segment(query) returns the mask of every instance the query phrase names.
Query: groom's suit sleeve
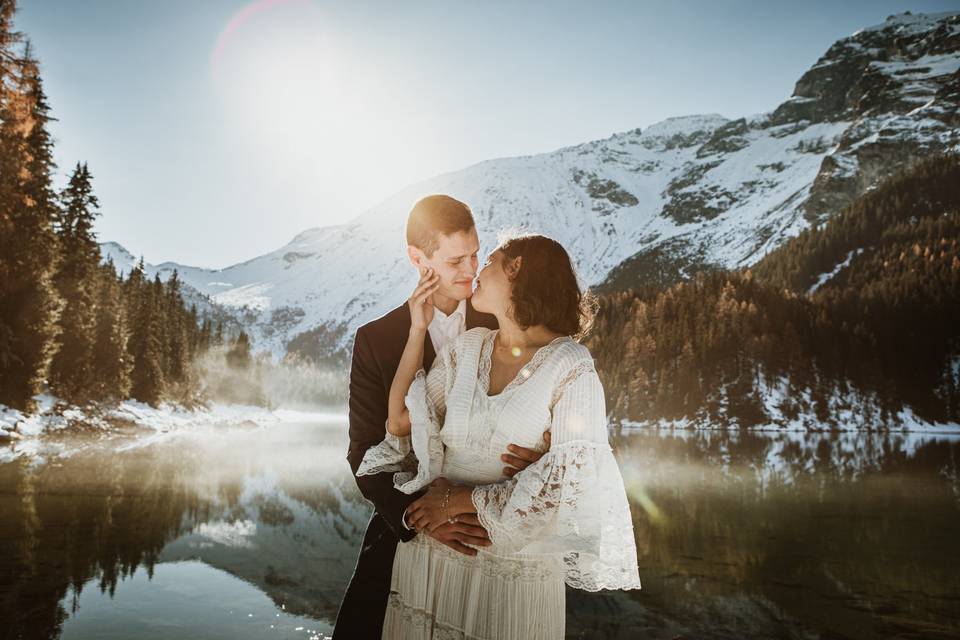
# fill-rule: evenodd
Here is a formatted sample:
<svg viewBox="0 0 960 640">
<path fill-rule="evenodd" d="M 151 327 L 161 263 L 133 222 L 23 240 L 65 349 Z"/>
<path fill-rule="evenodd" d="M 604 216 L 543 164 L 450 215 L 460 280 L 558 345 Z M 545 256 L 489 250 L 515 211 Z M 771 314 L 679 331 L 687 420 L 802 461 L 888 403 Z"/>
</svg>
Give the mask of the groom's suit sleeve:
<svg viewBox="0 0 960 640">
<path fill-rule="evenodd" d="M 374 506 L 399 539 L 407 541 L 416 536 L 416 531 L 406 528 L 402 522 L 402 516 L 408 506 L 424 492 L 408 495 L 395 489 L 391 473 L 356 476 L 356 472 L 368 448 L 382 441 L 386 435 L 387 401 L 384 395 L 385 383 L 363 327 L 356 334 L 353 351 L 349 384 L 349 433 L 350 443 L 347 457 L 360 491 Z"/>
</svg>

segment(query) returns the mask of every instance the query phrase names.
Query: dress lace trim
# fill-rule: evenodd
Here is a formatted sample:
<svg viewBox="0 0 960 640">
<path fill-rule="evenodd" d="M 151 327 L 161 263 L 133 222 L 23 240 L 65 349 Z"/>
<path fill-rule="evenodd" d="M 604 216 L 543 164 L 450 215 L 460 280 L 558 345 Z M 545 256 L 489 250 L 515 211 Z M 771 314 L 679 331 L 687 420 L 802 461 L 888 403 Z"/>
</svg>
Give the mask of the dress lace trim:
<svg viewBox="0 0 960 640">
<path fill-rule="evenodd" d="M 588 591 L 640 588 L 632 521 L 619 470 L 608 444 L 577 439 L 553 446 L 541 459 L 510 480 L 491 485 L 481 485 L 474 488 L 471 497 L 481 524 L 488 532 L 492 541 L 501 548 L 528 553 L 562 552 L 566 584 L 574 588 Z"/>
<path fill-rule="evenodd" d="M 435 619 L 432 613 L 420 608 L 412 606 L 404 602 L 396 592 L 391 592 L 388 601 L 388 610 L 394 610 L 400 621 L 399 627 L 406 633 L 416 637 L 431 638 L 435 640 L 486 640 L 486 639 L 466 633 L 461 629 L 452 625 L 443 624 Z"/>
<path fill-rule="evenodd" d="M 508 392 L 521 385 L 533 375 L 550 353 L 554 346 L 565 340 L 573 340 L 568 336 L 560 336 L 538 349 L 530 360 L 500 392 L 489 396 L 490 379 L 492 364 L 492 353 L 494 341 L 500 329 L 493 329 L 484 338 L 481 350 L 478 368 L 478 385 L 487 397 L 492 399 L 506 396 Z"/>
<path fill-rule="evenodd" d="M 356 472 L 357 476 L 373 475 L 384 472 L 415 472 L 419 461 L 411 453 L 410 436 L 398 437 L 387 432 L 384 441 L 368 448 Z"/>
<path fill-rule="evenodd" d="M 593 359 L 585 359 L 577 362 L 563 377 L 556 386 L 552 395 L 550 405 L 550 410 L 552 411 L 568 386 L 573 383 L 576 379 L 585 374 L 596 371 Z"/>
<path fill-rule="evenodd" d="M 426 401 L 426 375 L 421 368 L 416 374 L 405 399 L 410 415 L 411 422 L 414 426 L 409 436 L 397 437 L 387 432 L 384 441 L 367 449 L 356 474 L 361 476 L 393 471 L 394 488 L 409 495 L 423 488 L 440 475 L 444 457 L 443 443 L 439 436 L 442 421 L 436 414 L 434 405 Z"/>
</svg>

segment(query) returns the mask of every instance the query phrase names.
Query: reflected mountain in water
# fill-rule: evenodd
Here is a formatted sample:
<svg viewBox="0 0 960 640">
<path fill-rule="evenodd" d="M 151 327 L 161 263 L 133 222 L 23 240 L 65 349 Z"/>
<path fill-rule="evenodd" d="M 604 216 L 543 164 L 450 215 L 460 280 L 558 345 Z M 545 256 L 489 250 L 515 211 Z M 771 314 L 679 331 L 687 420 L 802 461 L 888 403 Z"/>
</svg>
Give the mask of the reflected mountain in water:
<svg viewBox="0 0 960 640">
<path fill-rule="evenodd" d="M 0 467 L 0 502 L 4 515 L 0 528 L 3 540 L 10 542 L 14 552 L 0 556 L 0 619 L 12 624 L 3 631 L 10 637 L 57 637 L 86 582 L 95 578 L 101 591 L 111 596 L 142 565 L 151 573 L 156 563 L 196 558 L 258 586 L 288 612 L 306 614 L 321 620 L 332 620 L 353 569 L 357 547 L 371 512 L 346 472 L 341 424 L 331 429 L 330 425 L 284 425 L 281 430 L 241 430 L 176 436 L 156 445 L 122 452 L 86 447 L 73 455 L 40 462 L 22 457 Z"/>
<path fill-rule="evenodd" d="M 255 584 L 289 612 L 307 615 L 332 623 L 354 567 L 358 541 L 362 538 L 371 511 L 352 485 L 346 486 L 343 479 L 326 487 L 286 491 L 279 483 L 276 474 L 247 479 L 236 502 L 226 506 L 221 513 L 168 544 L 159 558 L 161 562 L 189 559 L 198 559 Z"/>
</svg>

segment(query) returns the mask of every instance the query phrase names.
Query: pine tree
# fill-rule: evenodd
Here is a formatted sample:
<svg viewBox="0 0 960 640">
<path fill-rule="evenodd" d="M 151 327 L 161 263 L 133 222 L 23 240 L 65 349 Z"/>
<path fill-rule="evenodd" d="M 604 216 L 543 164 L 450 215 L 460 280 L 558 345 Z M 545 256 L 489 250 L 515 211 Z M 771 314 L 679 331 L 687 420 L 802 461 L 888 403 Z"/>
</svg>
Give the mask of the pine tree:
<svg viewBox="0 0 960 640">
<path fill-rule="evenodd" d="M 242 369 L 248 368 L 252 362 L 251 353 L 251 345 L 249 337 L 242 329 L 225 357 L 228 365 L 233 368 Z"/>
<path fill-rule="evenodd" d="M 187 315 L 187 333 L 188 357 L 192 357 L 198 350 L 200 339 L 200 329 L 198 312 L 195 304 L 191 304 L 190 310 Z"/>
<path fill-rule="evenodd" d="M 122 284 L 122 296 L 128 319 L 134 320 L 139 317 L 139 307 L 142 295 L 145 277 L 145 267 L 142 255 L 139 261 L 135 263 L 127 277 Z"/>
<path fill-rule="evenodd" d="M 197 345 L 194 351 L 195 354 L 200 354 L 210 348 L 212 341 L 212 323 L 208 316 L 205 314 L 197 335 Z"/>
<path fill-rule="evenodd" d="M 160 313 L 162 306 L 162 285 L 157 274 L 153 283 L 144 283 L 141 289 L 138 307 L 138 314 L 133 332 L 134 336 L 133 343 L 134 366 L 132 374 L 132 385 L 131 392 L 134 398 L 155 406 L 159 403 L 164 391 L 163 358 L 164 351 L 160 336 Z"/>
<path fill-rule="evenodd" d="M 166 284 L 166 294 L 165 298 L 167 335 L 168 339 L 166 351 L 166 374 L 169 380 L 179 382 L 184 380 L 189 366 L 189 348 L 187 330 L 188 318 L 184 310 L 182 297 L 180 293 L 181 286 L 178 274 L 176 269 Z"/>
<path fill-rule="evenodd" d="M 20 57 L 13 52 L 17 37 L 11 31 L 14 2 L 0 2 L 0 122 L 0 402 L 27 411 L 34 410 L 33 396 L 41 391 L 56 347 L 57 322 L 63 306 L 52 282 L 58 259 L 57 237 L 54 232 L 55 200 L 52 188 L 53 159 L 52 140 L 46 127 L 51 119 L 37 64 L 27 43 Z"/>
<path fill-rule="evenodd" d="M 90 172 L 85 164 L 78 164 L 59 200 L 52 187 L 53 143 L 47 128 L 51 118 L 38 67 L 29 44 L 13 28 L 16 0 L 0 0 L 0 402 L 28 412 L 35 410 L 34 398 L 48 377 L 54 390 L 70 400 L 120 398 L 131 390 L 140 398 L 156 404 L 164 392 L 166 377 L 189 385 L 189 358 L 201 344 L 210 344 L 212 327 L 208 322 L 205 334 L 197 325 L 196 309 L 185 310 L 177 277 L 165 290 L 159 278 L 146 282 L 142 257 L 127 279 L 118 278 L 112 264 L 102 268 L 92 225 L 100 207 L 92 189 Z"/>
<path fill-rule="evenodd" d="M 16 59 L 13 50 L 20 37 L 13 29 L 13 17 L 16 8 L 14 0 L 0 0 L 0 310 L 6 305 L 13 288 L 9 286 L 14 270 L 13 255 L 7 241 L 14 234 L 14 217 L 15 189 L 12 180 L 19 170 L 16 154 L 12 153 L 13 149 L 11 134 L 14 125 L 13 116 L 13 94 L 9 86 L 13 77 Z M 22 362 L 16 352 L 16 337 L 8 314 L 0 312 L 0 390 L 11 384 L 17 373 L 16 369 Z M 15 394 L 0 394 L 0 401 L 15 405 Z"/>
<path fill-rule="evenodd" d="M 93 351 L 92 367 L 96 398 L 102 400 L 111 399 L 118 400 L 126 398 L 130 392 L 133 359 L 128 349 L 128 324 L 124 307 L 121 300 L 121 289 L 112 260 L 108 260 L 107 264 L 101 269 L 96 319 L 96 336 Z"/>
<path fill-rule="evenodd" d="M 100 253 L 93 230 L 94 219 L 98 214 L 99 203 L 92 190 L 91 176 L 86 164 L 78 163 L 67 185 L 61 195 L 61 210 L 56 224 L 62 253 L 61 266 L 55 280 L 60 294 L 67 304 L 61 322 L 62 330 L 59 349 L 53 360 L 51 368 L 51 384 L 55 392 L 68 400 L 79 401 L 91 397 L 97 382 L 92 369 L 96 336 L 96 305 Z"/>
</svg>

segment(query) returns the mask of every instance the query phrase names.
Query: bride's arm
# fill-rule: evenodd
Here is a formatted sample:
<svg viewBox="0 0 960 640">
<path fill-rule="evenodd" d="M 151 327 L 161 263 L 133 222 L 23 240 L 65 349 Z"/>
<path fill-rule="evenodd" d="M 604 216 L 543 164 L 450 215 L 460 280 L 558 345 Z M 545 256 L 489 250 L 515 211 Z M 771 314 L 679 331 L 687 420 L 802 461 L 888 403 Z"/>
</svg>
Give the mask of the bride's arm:
<svg viewBox="0 0 960 640">
<path fill-rule="evenodd" d="M 433 317 L 434 307 L 430 297 L 439 285 L 439 277 L 432 269 L 426 268 L 414 292 L 408 300 L 411 317 L 411 325 L 406 344 L 392 382 L 388 399 L 388 415 L 386 428 L 389 433 L 398 436 L 406 436 L 410 434 L 411 424 L 408 410 L 404 400 L 417 371 L 423 366 L 423 346 L 428 326 Z"/>
<path fill-rule="evenodd" d="M 405 347 L 392 382 L 389 394 L 388 409 L 387 431 L 396 436 L 405 436 L 410 434 L 411 426 L 409 411 L 405 404 L 405 397 L 417 372 L 423 365 L 423 346 L 426 333 L 425 329 L 411 327 Z"/>
</svg>

